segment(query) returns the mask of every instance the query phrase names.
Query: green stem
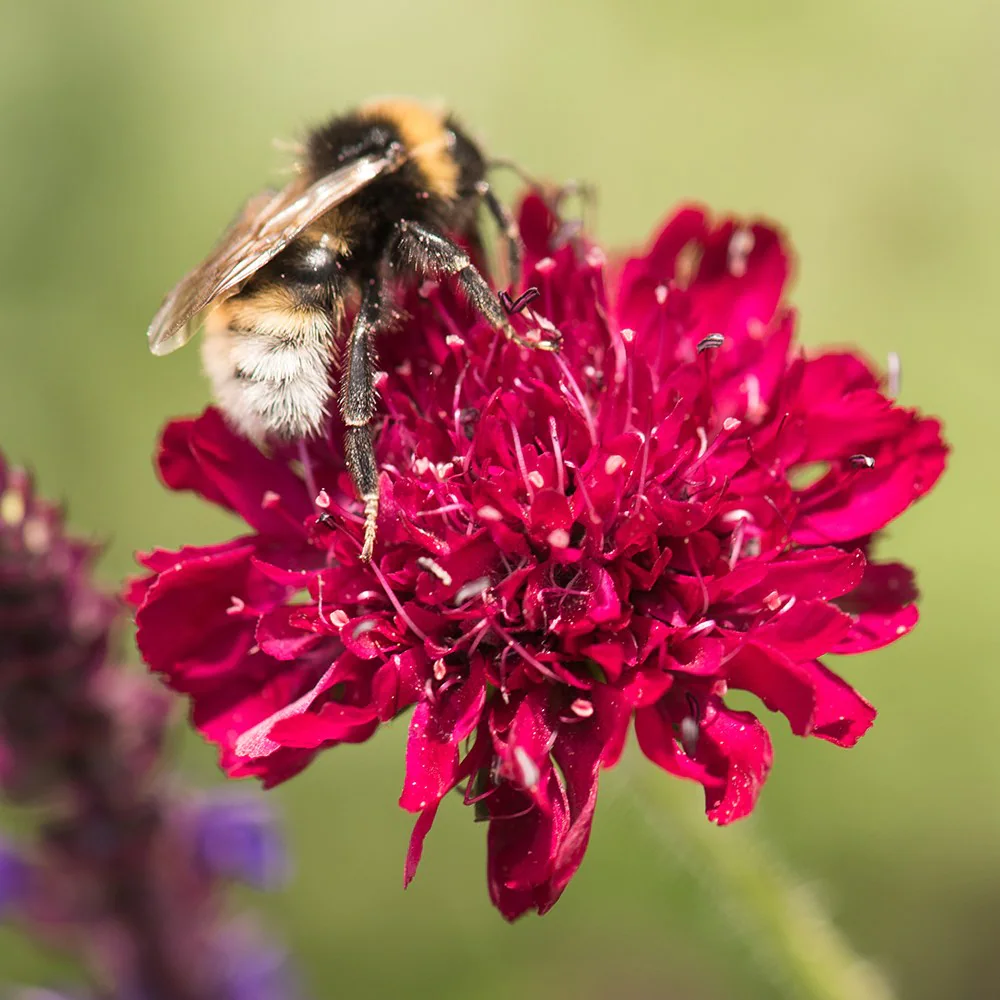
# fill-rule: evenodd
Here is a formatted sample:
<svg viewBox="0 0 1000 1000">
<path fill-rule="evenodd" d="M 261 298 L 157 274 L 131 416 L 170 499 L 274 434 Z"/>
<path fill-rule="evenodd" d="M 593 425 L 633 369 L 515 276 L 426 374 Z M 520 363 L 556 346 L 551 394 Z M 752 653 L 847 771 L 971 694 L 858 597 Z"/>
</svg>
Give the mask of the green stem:
<svg viewBox="0 0 1000 1000">
<path fill-rule="evenodd" d="M 788 996 L 803 1000 L 892 1000 L 893 993 L 878 969 L 854 952 L 811 889 L 791 873 L 754 834 L 751 820 L 721 829 L 706 820 L 685 783 L 647 766 L 641 779 L 633 772 L 632 786 L 637 806 L 653 831 L 675 857 L 686 863 L 773 979 L 775 985 Z"/>
</svg>

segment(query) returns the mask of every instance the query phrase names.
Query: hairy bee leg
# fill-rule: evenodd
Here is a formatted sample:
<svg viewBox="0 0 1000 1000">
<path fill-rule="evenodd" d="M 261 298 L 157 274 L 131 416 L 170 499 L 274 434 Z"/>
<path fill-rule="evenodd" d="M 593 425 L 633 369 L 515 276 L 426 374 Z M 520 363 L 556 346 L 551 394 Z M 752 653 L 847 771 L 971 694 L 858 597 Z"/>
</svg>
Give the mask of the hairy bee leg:
<svg viewBox="0 0 1000 1000">
<path fill-rule="evenodd" d="M 376 534 L 376 525 L 379 508 L 379 493 L 378 472 L 370 430 L 376 404 L 374 381 L 376 359 L 374 338 L 384 320 L 384 307 L 381 282 L 371 278 L 364 287 L 359 311 L 347 343 L 343 378 L 340 395 L 340 407 L 345 426 L 345 460 L 359 499 L 364 503 L 364 532 L 361 559 L 367 563 L 372 557 Z"/>
<path fill-rule="evenodd" d="M 520 278 L 522 254 L 522 248 L 519 229 L 516 221 L 503 203 L 498 199 L 487 181 L 483 180 L 477 184 L 476 189 L 507 243 L 508 284 L 512 289 L 517 286 Z"/>
<path fill-rule="evenodd" d="M 390 257 L 394 269 L 430 275 L 452 275 L 458 281 L 469 303 L 495 328 L 503 332 L 507 338 L 524 347 L 549 351 L 558 351 L 559 339 L 528 340 L 514 330 L 498 298 L 461 248 L 445 236 L 426 226 L 409 220 L 403 220 L 396 225 L 396 236 Z"/>
</svg>

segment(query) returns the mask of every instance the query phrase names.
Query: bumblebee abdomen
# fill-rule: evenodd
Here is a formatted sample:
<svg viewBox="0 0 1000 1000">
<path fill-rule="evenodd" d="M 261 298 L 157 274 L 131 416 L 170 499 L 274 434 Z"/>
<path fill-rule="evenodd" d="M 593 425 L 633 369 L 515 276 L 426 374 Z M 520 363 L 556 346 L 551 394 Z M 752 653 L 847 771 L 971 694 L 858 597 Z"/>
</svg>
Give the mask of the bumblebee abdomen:
<svg viewBox="0 0 1000 1000">
<path fill-rule="evenodd" d="M 329 310 L 307 306 L 289 288 L 276 285 L 253 287 L 211 309 L 206 318 L 202 353 L 205 370 L 212 383 L 216 398 L 228 421 L 247 437 L 258 442 L 271 438 L 294 440 L 316 434 L 325 422 L 331 392 L 328 379 L 330 349 L 334 334 L 333 317 Z"/>
</svg>

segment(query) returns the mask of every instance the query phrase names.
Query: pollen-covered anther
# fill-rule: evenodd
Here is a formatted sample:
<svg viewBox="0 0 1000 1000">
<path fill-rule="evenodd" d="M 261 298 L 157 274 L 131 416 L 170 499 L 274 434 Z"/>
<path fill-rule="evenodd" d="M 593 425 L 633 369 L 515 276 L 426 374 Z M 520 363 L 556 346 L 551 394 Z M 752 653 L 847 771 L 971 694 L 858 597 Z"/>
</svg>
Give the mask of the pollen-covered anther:
<svg viewBox="0 0 1000 1000">
<path fill-rule="evenodd" d="M 314 501 L 316 507 L 325 510 L 330 508 L 331 504 L 331 498 L 325 489 L 320 489 Z"/>
<path fill-rule="evenodd" d="M 489 577 L 483 576 L 466 583 L 457 591 L 454 597 L 454 605 L 459 606 L 474 598 L 479 596 L 487 590 L 490 584 Z"/>
<path fill-rule="evenodd" d="M 372 630 L 376 627 L 376 621 L 373 619 L 366 619 L 357 623 L 352 631 L 352 638 L 356 640 L 362 635 Z"/>
<path fill-rule="evenodd" d="M 46 551 L 50 546 L 52 539 L 52 532 L 50 526 L 45 520 L 38 518 L 28 518 L 23 525 L 22 532 L 25 546 L 28 551 L 37 555 Z"/>
<path fill-rule="evenodd" d="M 634 341 L 636 334 L 634 329 L 628 328 L 624 328 L 620 331 L 623 339 L 626 343 L 631 343 Z"/>
<path fill-rule="evenodd" d="M 662 305 L 666 302 L 668 294 L 668 286 L 663 284 L 656 286 L 654 293 L 656 300 L 659 305 Z"/>
<path fill-rule="evenodd" d="M 894 399 L 899 396 L 901 389 L 901 359 L 899 354 L 893 351 L 888 353 L 887 378 L 887 388 L 889 396 Z"/>
<path fill-rule="evenodd" d="M 446 587 L 452 586 L 452 578 L 450 574 L 434 560 L 428 557 L 418 557 L 416 561 L 419 566 L 429 572 L 434 576 Z"/>
<path fill-rule="evenodd" d="M 756 422 L 766 415 L 768 408 L 767 404 L 762 401 L 760 393 L 760 382 L 756 375 L 748 374 L 740 386 L 741 391 L 746 393 L 746 417 Z"/>
<path fill-rule="evenodd" d="M 281 503 L 281 498 L 280 494 L 272 490 L 265 490 L 261 499 L 261 507 L 264 509 L 272 509 Z"/>
<path fill-rule="evenodd" d="M 478 508 L 476 513 L 481 520 L 496 522 L 503 520 L 503 515 L 497 508 L 491 505 L 485 504 Z"/>
<path fill-rule="evenodd" d="M 686 638 L 690 639 L 709 631 L 716 627 L 716 622 L 712 619 L 706 619 L 701 621 L 690 629 L 687 634 Z"/>
<path fill-rule="evenodd" d="M 749 255 L 753 250 L 755 243 L 755 238 L 752 231 L 744 227 L 739 227 L 733 233 L 730 239 L 727 251 L 727 264 L 729 272 L 733 277 L 740 278 L 746 274 Z"/>
<path fill-rule="evenodd" d="M 560 549 L 564 549 L 568 547 L 570 542 L 570 534 L 564 529 L 560 528 L 556 528 L 549 533 L 547 537 L 547 541 L 553 548 Z"/>
<path fill-rule="evenodd" d="M 541 776 L 540 769 L 528 753 L 522 746 L 514 747 L 514 757 L 519 773 L 520 782 L 527 789 L 534 789 L 538 784 Z"/>
<path fill-rule="evenodd" d="M 443 680 L 447 674 L 447 667 L 443 659 L 434 660 L 432 670 L 434 678 L 439 682 Z"/>
<path fill-rule="evenodd" d="M 849 460 L 852 465 L 858 468 L 863 468 L 872 469 L 875 465 L 875 459 L 871 456 L 859 453 L 850 456 Z"/>
<path fill-rule="evenodd" d="M 708 335 L 698 342 L 696 349 L 699 355 L 707 350 L 719 348 L 723 346 L 725 339 L 721 333 L 714 333 Z"/>
<path fill-rule="evenodd" d="M 606 459 L 604 466 L 604 470 L 607 475 L 612 475 L 626 465 L 626 459 L 622 456 L 617 454 L 613 454 Z"/>
<path fill-rule="evenodd" d="M 783 602 L 777 591 L 772 591 L 764 597 L 763 602 L 766 608 L 771 611 L 777 611 Z"/>
<path fill-rule="evenodd" d="M 226 609 L 226 614 L 232 616 L 239 615 L 245 610 L 246 606 L 245 601 L 239 597 L 235 595 L 231 597 L 230 605 Z"/>
<path fill-rule="evenodd" d="M 544 478 L 540 472 L 535 470 L 528 474 L 528 479 L 532 485 L 539 489 L 545 486 Z"/>
<path fill-rule="evenodd" d="M 9 526 L 17 526 L 23 521 L 25 514 L 25 502 L 22 493 L 15 489 L 7 489 L 0 497 L 0 520 Z"/>
<path fill-rule="evenodd" d="M 686 755 L 692 759 L 696 756 L 698 740 L 700 732 L 698 720 L 692 716 L 686 716 L 681 721 L 679 725 L 679 736 L 682 747 Z"/>
<path fill-rule="evenodd" d="M 585 698 L 579 697 L 574 700 L 570 707 L 573 713 L 582 719 L 591 717 L 594 713 L 594 707 L 592 702 Z"/>
</svg>

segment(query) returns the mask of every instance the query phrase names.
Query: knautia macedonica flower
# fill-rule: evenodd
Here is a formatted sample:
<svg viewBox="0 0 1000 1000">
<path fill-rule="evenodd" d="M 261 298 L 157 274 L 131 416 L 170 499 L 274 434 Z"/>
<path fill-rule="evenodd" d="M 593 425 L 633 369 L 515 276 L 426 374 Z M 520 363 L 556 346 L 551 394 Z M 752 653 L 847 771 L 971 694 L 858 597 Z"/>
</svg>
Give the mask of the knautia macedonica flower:
<svg viewBox="0 0 1000 1000">
<path fill-rule="evenodd" d="M 91 996 L 119 1000 L 284 1000 L 294 995 L 282 955 L 257 936 L 248 925 L 227 917 L 220 883 L 234 878 L 258 886 L 269 885 L 282 868 L 274 823 L 257 802 L 186 794 L 159 772 L 169 707 L 165 694 L 145 678 L 107 660 L 118 605 L 95 587 L 89 575 L 95 548 L 65 536 L 59 510 L 37 497 L 26 474 L 7 466 L 0 455 L 0 795 L 33 806 L 38 823 L 35 837 L 0 841 L 0 919 L 14 922 L 43 942 L 76 954 L 94 978 L 95 991 L 60 993 L 32 990 L 20 996 L 69 1000 Z"/>
<path fill-rule="evenodd" d="M 379 726 L 408 711 L 409 733 L 401 806 L 417 815 L 405 875 L 411 878 L 440 802 L 455 788 L 488 824 L 488 884 L 493 901 L 508 919 L 553 906 L 582 860 L 591 828 L 600 770 L 616 762 L 632 720 L 643 752 L 663 769 L 704 785 L 708 818 L 724 824 L 751 812 L 772 762 L 769 734 L 757 715 L 727 707 L 727 691 L 744 688 L 787 718 L 794 732 L 851 747 L 874 721 L 873 707 L 818 659 L 825 653 L 860 653 L 897 640 L 917 622 L 912 573 L 902 565 L 871 560 L 874 536 L 936 482 L 946 459 L 938 422 L 894 404 L 873 367 L 850 351 L 807 355 L 793 343 L 794 313 L 782 302 L 791 262 L 781 234 L 763 223 L 714 222 L 699 208 L 684 208 L 668 220 L 645 254 L 626 261 L 614 279 L 598 246 L 570 240 L 542 200 L 532 194 L 520 211 L 527 253 L 524 283 L 539 294 L 508 305 L 523 327 L 551 323 L 564 335 L 559 355 L 522 350 L 479 322 L 445 286 L 426 285 L 410 296 L 403 330 L 380 341 L 383 422 L 377 434 L 383 501 L 374 561 L 359 561 L 361 515 L 340 455 L 340 427 L 302 449 L 263 453 L 231 432 L 214 409 L 165 428 L 157 461 L 169 488 L 193 491 L 244 519 L 247 532 L 219 545 L 142 555 L 148 574 L 131 587 L 141 652 L 149 666 L 191 699 L 193 723 L 220 748 L 224 770 L 275 785 L 304 768 L 320 749 L 369 739 Z"/>
</svg>

